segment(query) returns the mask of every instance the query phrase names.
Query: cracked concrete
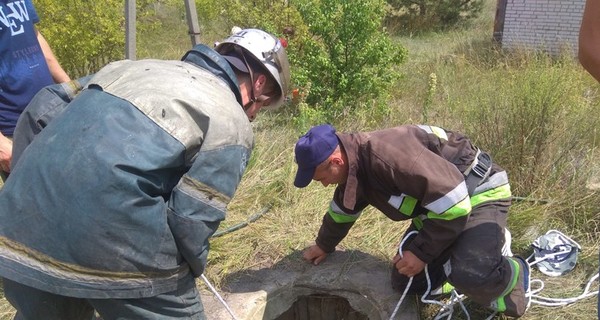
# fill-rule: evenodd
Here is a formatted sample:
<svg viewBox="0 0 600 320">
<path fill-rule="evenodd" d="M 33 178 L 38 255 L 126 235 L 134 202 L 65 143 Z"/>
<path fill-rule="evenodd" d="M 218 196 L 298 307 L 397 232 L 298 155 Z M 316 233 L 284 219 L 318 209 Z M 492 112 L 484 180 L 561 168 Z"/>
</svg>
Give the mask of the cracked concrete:
<svg viewBox="0 0 600 320">
<path fill-rule="evenodd" d="M 245 270 L 231 275 L 224 279 L 220 294 L 239 320 L 273 320 L 289 309 L 299 297 L 315 294 L 324 294 L 341 297 L 347 300 L 353 309 L 365 315 L 371 320 L 389 319 L 399 301 L 401 294 L 393 291 L 390 284 L 390 272 L 389 261 L 384 261 L 365 253 L 357 251 L 336 251 L 318 266 L 311 265 L 302 260 L 300 252 L 294 252 L 274 265 L 254 270 Z M 202 299 L 209 320 L 233 319 L 226 309 L 210 291 L 202 289 Z M 404 301 L 395 318 L 403 320 L 419 320 L 415 296 L 408 296 Z"/>
</svg>

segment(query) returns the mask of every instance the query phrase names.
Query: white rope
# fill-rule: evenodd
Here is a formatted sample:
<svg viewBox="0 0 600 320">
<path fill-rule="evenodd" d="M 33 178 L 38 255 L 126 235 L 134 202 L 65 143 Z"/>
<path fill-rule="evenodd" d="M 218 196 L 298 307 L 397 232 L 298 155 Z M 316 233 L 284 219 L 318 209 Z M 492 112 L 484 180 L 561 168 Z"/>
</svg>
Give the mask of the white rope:
<svg viewBox="0 0 600 320">
<path fill-rule="evenodd" d="M 573 303 L 586 298 L 594 297 L 598 295 L 598 290 L 594 291 L 590 291 L 590 288 L 594 282 L 598 279 L 599 275 L 598 273 L 593 276 L 589 280 L 584 289 L 583 293 L 578 296 L 574 297 L 566 298 L 557 298 L 545 297 L 540 295 L 534 294 L 539 292 L 543 289 L 544 285 L 543 281 L 539 279 L 535 279 L 531 281 L 530 285 L 535 283 L 541 287 L 532 292 L 531 297 L 531 302 L 534 303 L 545 306 L 562 306 Z"/>
<path fill-rule="evenodd" d="M 428 270 L 428 265 L 425 265 L 425 272 L 427 283 L 427 291 L 422 295 L 421 300 L 424 303 L 435 304 L 441 306 L 441 308 L 434 320 L 438 320 L 446 316 L 448 320 L 451 319 L 454 309 L 454 304 L 459 303 L 462 309 L 466 315 L 468 320 L 470 320 L 470 316 L 466 308 L 462 302 L 466 297 L 462 294 L 458 294 L 453 288 L 452 293 L 452 299 L 447 304 L 436 300 L 430 300 L 425 298 L 431 293 L 431 282 Z M 406 296 L 414 277 L 410 277 L 404 291 L 395 308 L 389 320 L 393 320 L 398 312 L 399 308 Z M 419 232 L 414 230 L 407 234 L 401 242 L 398 251 L 401 258 L 403 257 L 402 249 L 404 244 L 410 236 Z"/>
<path fill-rule="evenodd" d="M 218 299 L 224 306 L 227 310 L 231 316 L 234 320 L 238 320 L 238 319 L 228 305 L 219 294 L 209 281 L 204 275 L 205 274 L 201 274 L 201 277 L 209 288 Z"/>
<path fill-rule="evenodd" d="M 395 318 L 397 311 L 398 313 L 399 308 L 406 296 L 409 289 L 412 284 L 413 278 L 415 277 L 410 277 L 404 291 L 395 308 L 392 314 L 389 319 L 389 320 L 393 320 Z M 412 234 L 416 234 L 419 232 L 415 230 L 408 233 L 401 242 L 399 246 L 398 252 L 401 258 L 403 258 L 402 248 L 405 242 Z"/>
<path fill-rule="evenodd" d="M 412 285 L 413 277 L 410 277 L 404 291 L 395 308 L 392 314 L 389 319 L 389 320 L 393 320 L 395 317 L 404 299 L 405 298 L 410 287 Z"/>
<path fill-rule="evenodd" d="M 535 303 L 544 306 L 562 306 L 576 302 L 583 299 L 597 296 L 599 291 L 590 291 L 590 288 L 594 282 L 594 281 L 598 279 L 600 274 L 597 273 L 590 278 L 584 289 L 583 293 L 576 297 L 564 298 L 557 298 L 545 297 L 537 294 L 544 289 L 544 282 L 540 279 L 534 279 L 530 280 L 530 291 L 528 296 L 530 297 L 530 303 Z M 526 260 L 531 269 L 536 264 L 550 258 L 552 258 L 558 255 L 570 252 L 570 249 L 566 249 L 557 252 L 548 254 L 542 258 L 538 259 L 534 258 L 534 254 L 531 254 Z M 536 289 L 532 289 L 534 283 L 537 287 Z M 535 259 L 531 262 L 528 262 L 531 258 Z M 567 238 L 572 241 L 571 239 L 565 236 Z"/>
<path fill-rule="evenodd" d="M 454 311 L 454 305 L 458 303 L 463 311 L 464 311 L 466 315 L 468 320 L 471 318 L 466 308 L 462 302 L 466 297 L 464 295 L 456 293 L 456 290 L 451 290 L 451 297 L 449 302 L 445 303 L 440 302 L 436 300 L 424 300 L 425 294 L 421 300 L 421 301 L 427 303 L 432 303 L 437 304 L 442 306 L 436 315 L 434 320 L 439 320 L 445 317 L 449 320 L 452 316 Z"/>
</svg>

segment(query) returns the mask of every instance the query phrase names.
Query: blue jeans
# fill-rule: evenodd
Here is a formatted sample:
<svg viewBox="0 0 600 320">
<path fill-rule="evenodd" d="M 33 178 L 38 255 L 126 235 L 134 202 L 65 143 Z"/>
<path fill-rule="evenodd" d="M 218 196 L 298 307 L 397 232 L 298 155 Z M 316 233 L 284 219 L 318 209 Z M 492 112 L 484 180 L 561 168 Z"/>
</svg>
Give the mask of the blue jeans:
<svg viewBox="0 0 600 320">
<path fill-rule="evenodd" d="M 184 286 L 176 290 L 148 298 L 128 299 L 93 299 L 75 298 L 53 294 L 20 284 L 3 278 L 4 292 L 7 299 L 16 310 L 15 320 L 34 320 L 38 319 L 53 320 L 95 320 L 94 309 L 99 314 L 102 320 L 133 319 L 155 319 L 168 320 L 172 319 L 205 320 L 204 309 L 193 280 L 186 282 Z"/>
</svg>

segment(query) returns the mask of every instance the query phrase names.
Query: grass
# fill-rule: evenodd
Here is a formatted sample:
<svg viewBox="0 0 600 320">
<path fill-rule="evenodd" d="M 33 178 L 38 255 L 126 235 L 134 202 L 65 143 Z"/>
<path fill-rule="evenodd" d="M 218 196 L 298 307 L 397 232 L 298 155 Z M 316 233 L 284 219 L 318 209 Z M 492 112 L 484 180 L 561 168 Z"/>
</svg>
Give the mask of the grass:
<svg viewBox="0 0 600 320">
<path fill-rule="evenodd" d="M 400 36 L 396 39 L 409 49 L 409 61 L 400 67 L 405 77 L 398 79 L 390 106 L 390 114 L 381 121 L 372 121 L 373 110 L 364 110 L 335 121 L 340 131 L 384 128 L 406 123 L 428 123 L 466 132 L 481 147 L 490 151 L 497 162 L 508 170 L 514 194 L 526 199 L 514 203 L 510 212 L 509 227 L 513 235 L 513 253 L 529 256 L 532 241 L 550 229 L 558 229 L 578 241 L 583 248 L 574 271 L 558 278 L 547 277 L 533 269 L 533 277 L 543 279 L 546 285 L 542 295 L 558 297 L 578 296 L 590 277 L 598 270 L 600 197 L 596 192 L 585 187 L 598 175 L 596 144 L 599 137 L 598 126 L 599 86 L 570 56 L 550 57 L 525 51 L 502 52 L 491 43 L 495 1 L 488 1 L 487 13 L 470 28 L 418 36 Z M 221 231 L 245 221 L 254 214 L 269 208 L 258 220 L 241 229 L 213 239 L 206 275 L 219 289 L 225 285 L 228 275 L 250 269 L 266 268 L 294 255 L 313 242 L 334 189 L 313 184 L 301 190 L 293 187 L 294 174 L 293 145 L 301 133 L 290 119 L 296 115 L 296 106 L 290 105 L 277 112 L 265 112 L 254 124 L 256 143 L 250 165 L 229 208 L 227 220 L 221 225 Z M 371 207 L 364 214 L 338 248 L 362 251 L 384 260 L 390 260 L 408 223 L 393 223 Z M 170 21 L 179 36 L 164 28 L 139 36 L 138 57 L 177 59 L 190 47 L 184 21 Z M 596 299 L 587 299 L 564 307 L 546 307 L 534 305 L 522 319 L 590 319 L 596 317 Z M 13 311 L 5 300 L 0 300 L 0 319 L 10 318 Z M 489 314 L 477 306 L 469 305 L 472 319 L 482 319 Z M 427 318 L 437 311 L 425 306 L 422 317 Z M 465 319 L 456 309 L 457 319 Z M 168 13 L 177 19 L 180 15 Z"/>
</svg>

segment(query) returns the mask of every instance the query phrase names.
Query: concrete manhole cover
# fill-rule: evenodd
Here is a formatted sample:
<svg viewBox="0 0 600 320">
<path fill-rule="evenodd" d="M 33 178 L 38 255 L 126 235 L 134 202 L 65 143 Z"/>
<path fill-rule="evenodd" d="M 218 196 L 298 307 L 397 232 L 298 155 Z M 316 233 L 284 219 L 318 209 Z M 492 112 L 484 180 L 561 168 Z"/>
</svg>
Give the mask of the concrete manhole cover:
<svg viewBox="0 0 600 320">
<path fill-rule="evenodd" d="M 317 267 L 303 261 L 300 252 L 295 252 L 273 266 L 256 270 L 245 270 L 224 279 L 225 286 L 221 289 L 220 293 L 239 320 L 329 320 L 336 319 L 359 320 L 367 319 L 374 320 L 389 319 L 401 295 L 391 289 L 389 261 L 382 261 L 375 257 L 359 251 L 336 251 Z M 208 291 L 203 291 L 202 298 L 208 320 L 233 319 L 223 305 Z M 395 319 L 413 320 L 419 319 L 415 299 L 406 298 Z"/>
</svg>

